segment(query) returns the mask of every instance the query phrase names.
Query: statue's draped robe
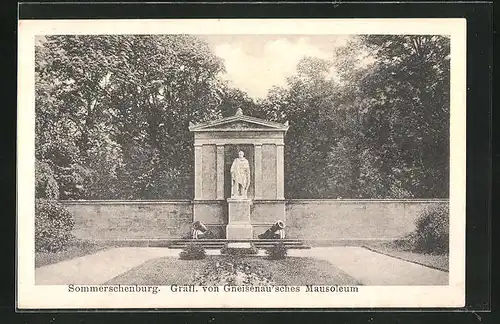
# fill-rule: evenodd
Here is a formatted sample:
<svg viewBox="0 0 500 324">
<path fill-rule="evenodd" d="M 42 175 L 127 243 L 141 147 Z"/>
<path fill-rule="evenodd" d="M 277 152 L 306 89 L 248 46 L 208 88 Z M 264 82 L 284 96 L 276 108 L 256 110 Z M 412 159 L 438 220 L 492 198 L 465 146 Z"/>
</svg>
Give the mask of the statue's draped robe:
<svg viewBox="0 0 500 324">
<path fill-rule="evenodd" d="M 245 192 L 248 188 L 250 181 L 250 169 L 248 160 L 245 158 L 236 158 L 233 162 L 231 168 L 231 172 L 232 184 L 234 187 L 232 193 L 239 192 L 239 185 L 243 186 L 242 187 L 242 191 Z"/>
</svg>

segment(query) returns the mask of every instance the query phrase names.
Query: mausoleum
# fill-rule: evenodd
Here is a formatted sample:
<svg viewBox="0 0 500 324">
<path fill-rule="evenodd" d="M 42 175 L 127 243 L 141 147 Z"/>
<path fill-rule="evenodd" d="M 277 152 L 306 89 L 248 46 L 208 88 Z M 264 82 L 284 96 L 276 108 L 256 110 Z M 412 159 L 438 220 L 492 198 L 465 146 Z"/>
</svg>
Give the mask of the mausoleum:
<svg viewBox="0 0 500 324">
<path fill-rule="evenodd" d="M 191 124 L 189 128 L 194 135 L 195 167 L 195 190 L 193 204 L 193 219 L 203 223 L 222 238 L 236 239 L 255 238 L 259 233 L 263 232 L 278 220 L 285 221 L 284 176 L 284 137 L 289 127 L 288 123 L 282 124 L 244 115 L 240 108 L 235 115 L 217 120 L 199 124 Z M 234 195 L 231 173 L 232 163 L 238 158 L 239 152 L 243 152 L 243 159 L 248 159 L 249 171 L 248 187 L 244 196 Z"/>
</svg>

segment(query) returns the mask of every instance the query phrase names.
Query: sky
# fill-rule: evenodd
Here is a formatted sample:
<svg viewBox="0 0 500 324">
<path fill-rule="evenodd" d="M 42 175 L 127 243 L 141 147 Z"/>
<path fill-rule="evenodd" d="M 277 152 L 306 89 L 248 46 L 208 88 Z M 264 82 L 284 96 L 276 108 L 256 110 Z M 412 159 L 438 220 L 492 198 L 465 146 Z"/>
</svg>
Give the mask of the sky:
<svg viewBox="0 0 500 324">
<path fill-rule="evenodd" d="M 280 86 L 285 84 L 286 78 L 294 74 L 297 64 L 301 58 L 307 56 L 325 59 L 332 59 L 335 48 L 344 45 L 350 38 L 346 35 L 232 35 L 208 35 L 202 36 L 209 44 L 217 56 L 224 60 L 227 73 L 223 76 L 233 86 L 247 92 L 249 96 L 256 99 L 265 97 L 272 86 Z"/>
</svg>

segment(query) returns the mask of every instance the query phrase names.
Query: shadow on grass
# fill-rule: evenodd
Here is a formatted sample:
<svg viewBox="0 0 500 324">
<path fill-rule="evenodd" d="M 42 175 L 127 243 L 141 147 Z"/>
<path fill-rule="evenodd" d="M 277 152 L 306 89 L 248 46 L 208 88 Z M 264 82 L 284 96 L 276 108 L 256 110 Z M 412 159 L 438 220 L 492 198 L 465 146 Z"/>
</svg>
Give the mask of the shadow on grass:
<svg viewBox="0 0 500 324">
<path fill-rule="evenodd" d="M 105 245 L 97 243 L 92 241 L 86 240 L 74 240 L 68 244 L 67 250 L 56 252 L 35 252 L 35 268 L 38 268 L 44 266 L 75 258 L 96 253 L 113 247 L 114 246 Z"/>
<path fill-rule="evenodd" d="M 244 257 L 230 257 L 232 262 L 242 262 L 251 267 L 253 271 L 267 277 L 277 285 L 359 285 L 362 284 L 327 261 L 306 257 L 290 257 L 280 260 L 270 260 L 264 257 L 246 256 Z M 228 260 L 228 256 L 209 256 L 201 260 L 181 260 L 171 257 L 162 258 L 151 260 L 116 277 L 105 284 L 129 284 L 152 285 L 198 285 L 196 278 L 198 274 L 207 268 L 213 267 L 215 263 Z"/>
<path fill-rule="evenodd" d="M 374 252 L 376 252 L 406 261 L 429 267 L 435 269 L 448 272 L 449 270 L 449 254 L 441 254 L 419 253 L 412 251 L 404 245 L 402 245 L 398 242 L 386 242 L 382 243 L 373 243 L 364 245 L 364 247 Z"/>
</svg>

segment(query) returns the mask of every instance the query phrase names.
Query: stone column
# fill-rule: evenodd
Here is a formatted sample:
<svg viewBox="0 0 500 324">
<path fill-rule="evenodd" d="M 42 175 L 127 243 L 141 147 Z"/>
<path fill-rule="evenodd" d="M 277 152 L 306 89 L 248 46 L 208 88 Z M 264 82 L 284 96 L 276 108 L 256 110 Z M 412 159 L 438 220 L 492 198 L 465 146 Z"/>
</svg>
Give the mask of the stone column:
<svg viewBox="0 0 500 324">
<path fill-rule="evenodd" d="M 194 199 L 197 200 L 203 199 L 202 193 L 203 179 L 203 169 L 202 158 L 203 154 L 202 149 L 202 145 L 200 144 L 196 144 L 194 145 L 195 165 L 195 195 Z"/>
<path fill-rule="evenodd" d="M 261 186 L 262 176 L 262 144 L 255 144 L 254 147 L 254 158 L 255 162 L 254 179 L 254 199 L 258 199 L 262 198 Z"/>
<path fill-rule="evenodd" d="M 276 163 L 277 161 L 276 170 L 276 190 L 277 188 L 276 197 L 278 199 L 284 199 L 284 144 L 282 143 L 276 145 Z"/>
<path fill-rule="evenodd" d="M 216 191 L 217 189 L 216 198 L 218 200 L 223 200 L 224 198 L 224 144 L 217 144 L 216 155 L 217 173 L 216 180 L 217 178 Z"/>
</svg>

